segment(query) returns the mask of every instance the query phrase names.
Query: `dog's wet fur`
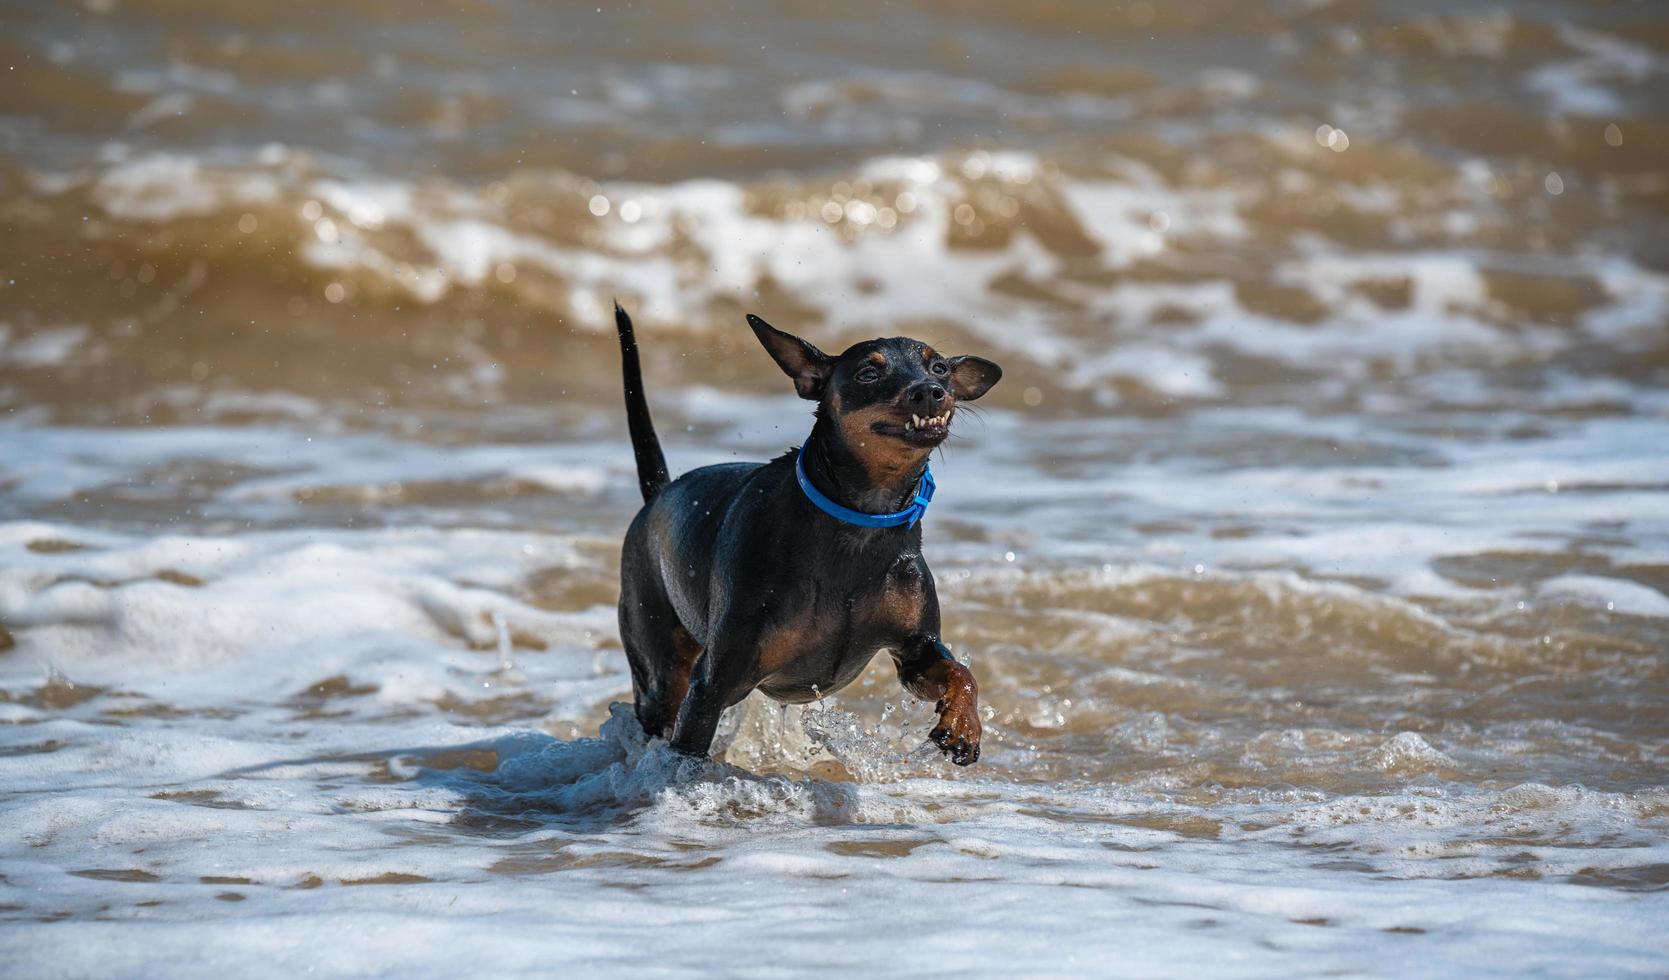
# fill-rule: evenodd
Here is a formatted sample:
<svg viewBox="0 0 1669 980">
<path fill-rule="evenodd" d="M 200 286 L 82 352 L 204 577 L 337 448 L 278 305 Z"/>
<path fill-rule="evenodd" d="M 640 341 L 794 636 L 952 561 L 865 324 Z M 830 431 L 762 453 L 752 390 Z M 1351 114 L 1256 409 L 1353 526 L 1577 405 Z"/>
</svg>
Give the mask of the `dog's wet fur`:
<svg viewBox="0 0 1669 980">
<path fill-rule="evenodd" d="M 843 523 L 814 506 L 796 482 L 796 457 L 803 450 L 808 478 L 819 491 L 848 508 L 869 513 L 899 512 L 913 500 L 932 451 L 947 438 L 959 404 L 979 398 L 1001 378 L 997 364 L 972 356 L 947 357 L 913 338 L 888 338 L 860 342 L 834 358 L 750 314 L 747 323 L 802 397 L 817 402 L 816 420 L 805 446 L 765 463 L 732 463 L 702 467 L 671 481 L 648 414 L 631 320 L 617 305 L 628 421 L 645 503 L 626 532 L 621 565 L 620 630 L 632 673 L 636 714 L 647 734 L 666 738 L 678 751 L 705 756 L 722 712 L 757 688 L 777 701 L 803 703 L 834 693 L 855 679 L 879 650 L 891 652 L 902 687 L 921 699 L 936 701 L 939 720 L 929 736 L 958 766 L 979 758 L 981 729 L 975 678 L 940 641 L 940 614 L 932 575 L 921 553 L 921 524 L 871 528 Z"/>
</svg>

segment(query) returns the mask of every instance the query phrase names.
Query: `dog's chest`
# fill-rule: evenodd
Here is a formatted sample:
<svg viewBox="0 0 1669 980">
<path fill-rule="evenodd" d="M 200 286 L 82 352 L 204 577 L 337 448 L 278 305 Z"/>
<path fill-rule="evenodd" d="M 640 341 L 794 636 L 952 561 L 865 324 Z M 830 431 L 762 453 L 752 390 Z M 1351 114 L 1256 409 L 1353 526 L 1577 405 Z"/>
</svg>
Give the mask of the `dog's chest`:
<svg viewBox="0 0 1669 980">
<path fill-rule="evenodd" d="M 880 649 L 898 644 L 921 629 L 925 611 L 925 584 L 919 558 L 909 554 L 841 589 L 821 588 L 762 636 L 760 646 L 761 690 L 780 700 L 809 700 L 841 688 L 856 678 Z"/>
</svg>

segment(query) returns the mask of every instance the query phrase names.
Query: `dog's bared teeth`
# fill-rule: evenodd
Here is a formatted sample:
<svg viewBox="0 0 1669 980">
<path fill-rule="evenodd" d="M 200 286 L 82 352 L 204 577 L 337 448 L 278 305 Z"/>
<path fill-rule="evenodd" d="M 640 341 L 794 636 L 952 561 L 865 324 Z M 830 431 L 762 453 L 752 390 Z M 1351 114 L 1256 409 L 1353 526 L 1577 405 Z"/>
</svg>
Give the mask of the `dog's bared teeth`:
<svg viewBox="0 0 1669 980">
<path fill-rule="evenodd" d="M 951 413 L 947 411 L 939 415 L 924 417 L 913 413 L 910 420 L 904 424 L 904 429 L 908 432 L 928 428 L 944 429 L 948 427 Z"/>
</svg>

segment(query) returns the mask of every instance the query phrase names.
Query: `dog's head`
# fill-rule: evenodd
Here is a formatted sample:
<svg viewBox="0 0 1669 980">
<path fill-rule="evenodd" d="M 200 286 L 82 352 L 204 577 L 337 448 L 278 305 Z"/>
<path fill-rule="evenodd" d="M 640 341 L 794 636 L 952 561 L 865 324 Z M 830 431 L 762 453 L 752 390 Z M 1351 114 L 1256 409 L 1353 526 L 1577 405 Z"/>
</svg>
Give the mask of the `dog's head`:
<svg viewBox="0 0 1669 980">
<path fill-rule="evenodd" d="M 856 344 L 837 356 L 829 356 L 802 339 L 783 332 L 750 313 L 747 321 L 769 354 L 793 381 L 799 396 L 819 403 L 818 412 L 878 484 L 915 466 L 948 436 L 959 403 L 977 400 L 1001 378 L 998 364 L 975 356 L 947 356 L 912 338 L 875 339 Z"/>
</svg>

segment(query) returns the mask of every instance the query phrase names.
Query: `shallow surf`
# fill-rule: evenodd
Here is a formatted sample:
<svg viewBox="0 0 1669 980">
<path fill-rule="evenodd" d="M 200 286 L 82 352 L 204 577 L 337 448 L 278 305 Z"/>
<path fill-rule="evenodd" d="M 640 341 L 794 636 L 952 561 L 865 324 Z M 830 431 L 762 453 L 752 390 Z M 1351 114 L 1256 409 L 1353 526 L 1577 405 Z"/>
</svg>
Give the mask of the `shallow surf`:
<svg viewBox="0 0 1669 980">
<path fill-rule="evenodd" d="M 1254 5 L 1057 5 L 1023 18 L 1001 5 L 873 10 L 887 31 L 791 3 L 757 13 L 757 33 L 723 29 L 672 7 L 653 17 L 487 1 L 419 23 L 358 2 L 313 19 L 277 4 L 97 3 L 6 11 L 3 51 L 23 80 L 0 99 L 0 945 L 18 975 L 374 974 L 927 972 L 1496 975 L 1662 973 L 1669 866 L 1669 279 L 1663 246 L 1665 21 L 1643 8 L 1329 4 L 1277 22 Z M 679 758 L 635 729 L 615 620 L 619 538 L 637 503 L 607 314 L 613 296 L 633 309 L 671 469 L 775 455 L 801 439 L 811 419 L 742 327 L 748 309 L 825 346 L 897 332 L 1002 362 L 1006 378 L 933 463 L 940 488 L 925 531 L 951 643 L 980 677 L 987 737 L 980 765 L 964 772 L 923 746 L 932 712 L 901 693 L 885 658 L 840 694 L 803 709 L 752 699 L 726 717 L 715 762 Z"/>
</svg>

